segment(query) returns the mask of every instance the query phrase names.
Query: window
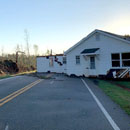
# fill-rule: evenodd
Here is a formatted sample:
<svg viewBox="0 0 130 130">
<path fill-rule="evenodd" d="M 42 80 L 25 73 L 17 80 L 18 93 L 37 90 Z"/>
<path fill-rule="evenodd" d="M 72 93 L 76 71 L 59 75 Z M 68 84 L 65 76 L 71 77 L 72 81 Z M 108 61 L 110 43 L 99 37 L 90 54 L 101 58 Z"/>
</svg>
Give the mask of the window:
<svg viewBox="0 0 130 130">
<path fill-rule="evenodd" d="M 112 63 L 112 67 L 120 67 L 120 54 L 118 53 L 114 54 L 111 54 Z"/>
<path fill-rule="evenodd" d="M 52 67 L 53 67 L 53 57 L 50 57 L 49 60 L 49 66 Z"/>
<path fill-rule="evenodd" d="M 63 57 L 63 64 L 66 64 L 67 60 L 66 62 L 66 57 Z"/>
<path fill-rule="evenodd" d="M 122 66 L 125 67 L 130 67 L 130 53 L 122 53 Z"/>
<path fill-rule="evenodd" d="M 80 64 L 80 56 L 76 56 L 76 64 Z"/>
<path fill-rule="evenodd" d="M 95 57 L 90 57 L 90 69 L 95 69 Z"/>
</svg>

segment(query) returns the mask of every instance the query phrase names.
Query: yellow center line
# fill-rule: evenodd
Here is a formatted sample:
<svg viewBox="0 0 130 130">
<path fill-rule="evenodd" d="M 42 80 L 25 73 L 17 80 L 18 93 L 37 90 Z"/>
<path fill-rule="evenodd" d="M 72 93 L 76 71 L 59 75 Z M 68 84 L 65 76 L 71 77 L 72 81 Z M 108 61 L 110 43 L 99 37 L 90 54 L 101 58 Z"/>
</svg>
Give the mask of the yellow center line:
<svg viewBox="0 0 130 130">
<path fill-rule="evenodd" d="M 1 106 L 13 99 L 19 95 L 25 92 L 26 91 L 42 81 L 42 79 L 40 79 L 26 86 L 25 87 L 19 90 L 16 91 L 13 93 L 0 100 L 0 102 L 2 102 L 2 103 L 0 103 L 0 108 Z M 3 101 L 3 102 L 2 101 Z"/>
<path fill-rule="evenodd" d="M 16 91 L 11 94 L 10 94 L 7 96 L 1 99 L 0 98 L 0 102 L 1 102 L 15 94 L 23 90 L 24 89 L 25 89 L 36 82 L 40 81 L 38 80 L 36 80 L 36 81 L 24 87 L 23 88 Z"/>
</svg>

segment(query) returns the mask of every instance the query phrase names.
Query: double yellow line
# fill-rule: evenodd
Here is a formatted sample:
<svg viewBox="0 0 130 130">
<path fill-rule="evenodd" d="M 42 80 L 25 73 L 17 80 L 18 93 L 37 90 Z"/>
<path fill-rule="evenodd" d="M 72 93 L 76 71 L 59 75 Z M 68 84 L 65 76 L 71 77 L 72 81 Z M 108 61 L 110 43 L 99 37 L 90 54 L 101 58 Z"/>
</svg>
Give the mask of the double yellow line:
<svg viewBox="0 0 130 130">
<path fill-rule="evenodd" d="M 10 101 L 19 95 L 23 93 L 29 89 L 36 85 L 42 81 L 42 79 L 38 79 L 40 80 L 37 80 L 34 82 L 26 86 L 21 89 L 20 89 L 5 97 L 1 99 L 0 100 L 0 107 L 6 103 Z"/>
</svg>

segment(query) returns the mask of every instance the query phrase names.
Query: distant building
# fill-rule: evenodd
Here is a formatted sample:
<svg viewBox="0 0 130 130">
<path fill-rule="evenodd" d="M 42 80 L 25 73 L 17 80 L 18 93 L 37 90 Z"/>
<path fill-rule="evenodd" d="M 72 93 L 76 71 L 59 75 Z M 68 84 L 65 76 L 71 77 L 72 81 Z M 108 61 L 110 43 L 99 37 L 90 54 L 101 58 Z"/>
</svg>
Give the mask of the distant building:
<svg viewBox="0 0 130 130">
<path fill-rule="evenodd" d="M 48 60 L 46 55 L 46 57 L 37 57 L 37 72 L 46 72 L 51 71 L 49 72 L 66 73 L 67 75 L 71 75 L 74 74 L 78 76 L 83 76 L 83 75 L 87 77 L 94 76 L 106 76 L 120 77 L 129 76 L 130 62 L 130 39 L 126 37 L 107 32 L 100 30 L 94 30 L 94 31 L 80 41 L 69 49 L 62 55 L 49 56 Z"/>
</svg>

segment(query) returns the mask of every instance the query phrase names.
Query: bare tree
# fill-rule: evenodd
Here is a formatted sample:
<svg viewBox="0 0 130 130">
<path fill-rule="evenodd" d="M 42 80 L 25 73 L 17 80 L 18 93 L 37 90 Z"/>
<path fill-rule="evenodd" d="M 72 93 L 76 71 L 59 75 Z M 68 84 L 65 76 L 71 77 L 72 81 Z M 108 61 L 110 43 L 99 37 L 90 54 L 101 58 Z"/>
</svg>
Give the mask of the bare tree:
<svg viewBox="0 0 130 130">
<path fill-rule="evenodd" d="M 15 50 L 16 52 L 19 51 L 20 51 L 20 47 L 18 43 Z"/>
<path fill-rule="evenodd" d="M 45 54 L 46 55 L 50 55 L 51 53 L 49 49 L 48 48 Z"/>
<path fill-rule="evenodd" d="M 17 65 L 18 59 L 18 57 L 20 61 L 21 57 L 19 57 L 19 53 L 24 54 L 23 50 L 22 52 L 20 46 L 21 45 L 17 44 L 16 48 L 15 52 L 16 51 L 15 61 Z M 21 63 L 20 62 L 20 64 L 21 64 Z"/>
<path fill-rule="evenodd" d="M 16 65 L 18 61 L 18 54 L 20 53 L 24 54 L 25 53 L 21 51 L 17 51 L 16 54 Z"/>
<path fill-rule="evenodd" d="M 4 47 L 2 45 L 1 52 L 1 56 L 4 57 Z"/>
<path fill-rule="evenodd" d="M 25 35 L 25 39 L 27 50 L 27 55 L 29 58 L 30 54 L 29 41 L 29 34 L 27 29 L 24 30 Z"/>
<path fill-rule="evenodd" d="M 25 40 L 27 49 L 26 47 L 27 58 L 28 57 L 27 63 L 29 67 L 31 65 L 30 61 L 31 63 L 30 59 L 31 61 L 30 57 L 31 59 L 30 55 L 30 51 L 29 38 L 29 34 L 27 29 L 24 30 L 25 36 Z"/>
<path fill-rule="evenodd" d="M 1 61 L 5 60 L 4 59 L 4 47 L 2 45 L 1 52 Z"/>
<path fill-rule="evenodd" d="M 20 44 L 20 49 L 23 53 L 24 51 L 23 46 L 24 45 Z"/>
<path fill-rule="evenodd" d="M 35 56 L 39 55 L 38 54 L 38 45 L 34 44 L 34 47 L 33 45 Z"/>
<path fill-rule="evenodd" d="M 47 49 L 46 53 L 44 54 L 47 55 L 52 55 L 53 54 L 52 49 L 50 50 Z"/>
</svg>

